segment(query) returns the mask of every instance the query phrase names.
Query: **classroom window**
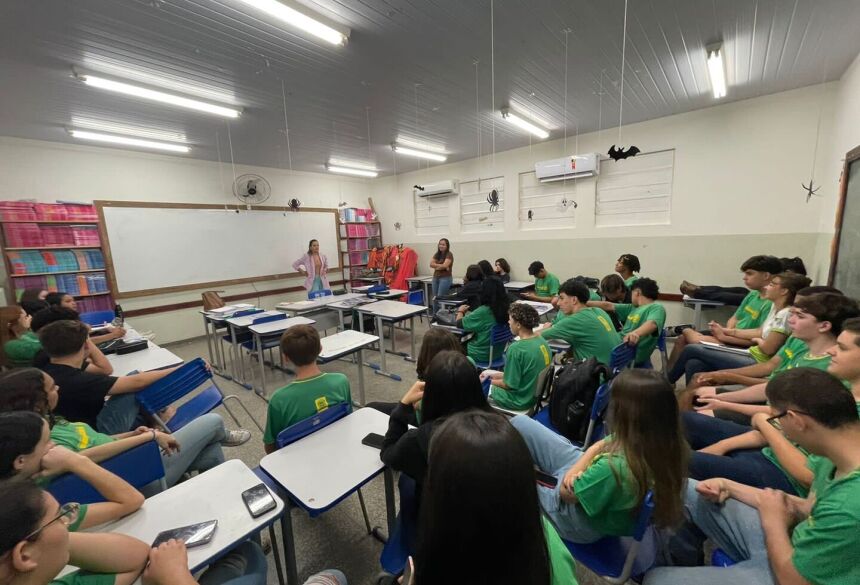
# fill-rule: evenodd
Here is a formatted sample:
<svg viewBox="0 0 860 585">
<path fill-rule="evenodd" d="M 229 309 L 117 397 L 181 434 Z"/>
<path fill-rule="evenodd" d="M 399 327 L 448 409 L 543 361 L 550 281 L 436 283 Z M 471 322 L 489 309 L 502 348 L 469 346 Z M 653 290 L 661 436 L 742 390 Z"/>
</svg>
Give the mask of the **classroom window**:
<svg viewBox="0 0 860 585">
<path fill-rule="evenodd" d="M 462 233 L 477 233 L 500 232 L 504 230 L 504 177 L 495 177 L 493 178 L 468 181 L 460 183 L 460 209 Z M 491 204 L 488 200 L 493 189 L 497 192 L 498 204 L 491 212 Z"/>
<path fill-rule="evenodd" d="M 577 182 L 591 179 L 582 179 L 545 183 L 541 183 L 533 172 L 519 174 L 519 205 L 518 214 L 519 226 L 521 230 L 565 229 L 575 228 L 576 223 L 576 206 Z"/>
<path fill-rule="evenodd" d="M 426 197 L 424 198 L 413 195 L 414 202 L 415 228 L 417 235 L 428 235 L 449 234 L 449 196 L 433 197 Z"/>
<path fill-rule="evenodd" d="M 671 223 L 671 204 L 674 164 L 674 149 L 638 155 L 621 161 L 602 160 L 596 191 L 595 224 L 599 227 L 650 225 L 667 225 Z"/>
</svg>

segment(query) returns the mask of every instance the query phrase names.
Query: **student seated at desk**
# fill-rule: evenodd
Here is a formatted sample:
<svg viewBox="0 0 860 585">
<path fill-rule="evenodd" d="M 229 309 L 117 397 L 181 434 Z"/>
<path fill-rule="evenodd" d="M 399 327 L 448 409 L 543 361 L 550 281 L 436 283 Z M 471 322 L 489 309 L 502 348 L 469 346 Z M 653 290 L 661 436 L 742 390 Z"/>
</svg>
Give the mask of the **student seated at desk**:
<svg viewBox="0 0 860 585">
<path fill-rule="evenodd" d="M 749 291 L 746 295 L 733 315 L 728 321 L 725 328 L 730 329 L 755 329 L 762 325 L 770 310 L 771 302 L 763 296 L 764 287 L 768 284 L 773 276 L 781 272 L 781 265 L 778 259 L 772 256 L 754 256 L 745 261 L 740 268 L 743 273 L 743 281 Z M 669 368 L 673 367 L 686 346 L 704 341 L 718 342 L 715 333 L 721 325 L 712 321 L 709 325 L 709 331 L 703 333 L 691 328 L 686 329 L 676 338 L 669 360 Z M 741 347 L 748 347 L 752 345 L 752 341 L 735 337 L 725 337 L 724 343 Z"/>
<path fill-rule="evenodd" d="M 277 436 L 281 431 L 330 407 L 340 403 L 352 404 L 349 380 L 343 373 L 322 373 L 316 361 L 322 350 L 319 334 L 311 325 L 298 325 L 285 330 L 280 341 L 280 349 L 285 360 L 292 363 L 296 369 L 296 379 L 286 386 L 279 389 L 273 394 L 268 404 L 267 419 L 263 439 L 266 453 L 273 453 L 277 448 Z"/>
<path fill-rule="evenodd" d="M 46 295 L 45 300 L 49 307 L 61 307 L 77 311 L 77 304 L 75 298 L 71 295 L 65 292 L 53 292 Z"/>
<path fill-rule="evenodd" d="M 482 284 L 485 278 L 483 271 L 476 263 L 468 266 L 463 279 L 464 283 L 454 294 L 446 297 L 442 297 L 442 299 L 463 300 L 467 302 L 460 306 L 473 310 L 477 309 L 481 303 L 480 299 Z"/>
<path fill-rule="evenodd" d="M 725 287 L 713 285 L 699 286 L 684 280 L 679 287 L 682 293 L 692 298 L 718 302 L 733 306 L 739 306 L 750 293 L 747 287 Z M 785 271 L 779 258 L 768 255 L 758 255 L 750 258 L 742 265 L 741 270 L 745 272 L 748 269 L 743 266 L 753 267 L 757 270 L 770 273 L 772 275 Z"/>
<path fill-rule="evenodd" d="M 510 273 L 511 269 L 508 261 L 504 258 L 499 258 L 495 260 L 494 268 L 494 272 L 497 277 L 505 284 L 510 282 L 511 278 Z"/>
<path fill-rule="evenodd" d="M 47 290 L 40 288 L 28 288 L 23 291 L 19 300 L 19 305 L 31 316 L 40 310 L 48 306 L 45 299 L 48 294 Z"/>
<path fill-rule="evenodd" d="M 616 273 L 612 273 L 603 277 L 600 282 L 598 292 L 590 291 L 589 301 L 605 301 L 611 303 L 628 303 L 629 299 L 629 292 L 620 275 Z M 624 323 L 615 312 L 608 311 L 616 330 L 620 332 L 624 325 Z"/>
<path fill-rule="evenodd" d="M 62 447 L 56 446 L 52 442 L 47 421 L 33 412 L 19 411 L 0 414 L 0 480 L 20 486 L 30 481 L 45 484 L 64 473 L 71 473 L 90 484 L 107 500 L 103 503 L 93 504 L 82 509 L 83 513 L 81 517 L 85 522 L 84 528 L 116 520 L 139 509 L 144 501 L 143 495 L 122 479 L 91 460 Z M 2 508 L 10 504 L 4 500 Z"/>
<path fill-rule="evenodd" d="M 109 375 L 113 374 L 113 366 L 96 344 L 107 339 L 116 339 L 118 332 L 125 336 L 126 330 L 120 327 L 113 330 L 117 333 L 95 337 L 90 335 L 89 341 L 91 342 L 87 358 L 84 363 L 84 370 L 91 373 Z M 77 311 L 59 306 L 55 306 L 38 312 L 33 317 L 31 324 L 32 331 L 36 334 L 45 326 L 54 322 L 63 320 L 80 321 L 80 316 Z M 50 363 L 50 358 L 42 348 L 40 342 L 40 349 L 33 361 L 33 367 L 41 368 Z M 88 331 L 91 328 L 87 324 Z"/>
<path fill-rule="evenodd" d="M 802 584 L 837 585 L 860 583 L 860 542 L 857 537 L 860 527 L 860 423 L 854 396 L 836 383 L 820 388 L 785 384 L 778 393 L 770 392 L 771 416 L 776 417 L 786 437 L 808 453 L 812 481 L 808 496 L 803 498 L 778 490 L 751 487 L 722 477 L 688 483 L 685 501 L 687 525 L 671 539 L 668 553 L 675 566 L 654 568 L 646 574 L 645 585 L 713 585 L 731 583 L 750 585 Z M 726 553 L 736 564 L 726 567 L 703 566 L 703 545 L 706 538 Z"/>
<path fill-rule="evenodd" d="M 534 468 L 526 445 L 503 415 L 472 410 L 453 415 L 439 427 L 430 444 L 428 472 L 420 515 L 418 545 L 415 557 L 414 585 L 443 585 L 455 583 L 506 585 L 577 585 L 574 562 L 552 524 L 542 516 L 538 502 Z"/>
<path fill-rule="evenodd" d="M 592 307 L 597 307 L 617 315 L 625 323 L 621 331 L 622 341 L 628 345 L 637 347 L 634 363 L 638 366 L 650 363 L 651 355 L 656 347 L 660 335 L 665 325 L 666 313 L 665 308 L 657 301 L 659 294 L 658 284 L 650 278 L 639 278 L 631 286 L 631 304 L 613 303 L 602 301 L 588 301 L 587 306 Z"/>
<path fill-rule="evenodd" d="M 480 267 L 485 278 L 493 276 L 496 276 L 495 272 L 493 267 L 487 259 L 483 259 L 478 262 L 478 266 Z"/>
<path fill-rule="evenodd" d="M 581 360 L 593 356 L 602 363 L 609 364 L 612 349 L 621 343 L 621 337 L 615 329 L 608 314 L 600 308 L 587 306 L 590 296 L 589 290 L 584 283 L 570 279 L 561 285 L 559 293 L 559 314 L 551 324 L 546 324 L 538 331 L 544 339 L 560 339 L 570 344 L 576 359 Z"/>
<path fill-rule="evenodd" d="M 39 329 L 52 322 L 60 320 L 80 320 L 80 314 L 75 310 L 59 306 L 51 306 L 33 315 L 33 320 L 30 327 L 37 333 Z M 121 327 L 111 327 L 109 332 L 103 334 L 91 336 L 91 340 L 97 345 L 104 342 L 124 337 L 127 332 L 125 328 Z"/>
<path fill-rule="evenodd" d="M 623 280 L 626 287 L 629 291 L 633 283 L 641 277 L 638 274 L 641 269 L 640 261 L 637 256 L 630 254 L 622 254 L 617 260 L 615 266 L 615 272 L 620 275 Z"/>
<path fill-rule="evenodd" d="M 31 330 L 31 317 L 18 305 L 0 307 L 0 347 L 2 347 L 2 365 L 13 368 L 31 366 L 36 355 L 41 348 L 38 338 Z"/>
<path fill-rule="evenodd" d="M 538 494 L 543 508 L 563 538 L 580 543 L 594 542 L 607 535 L 628 536 L 632 534 L 638 512 L 649 489 L 653 492 L 655 505 L 653 519 L 655 526 L 669 529 L 683 520 L 682 494 L 686 477 L 688 449 L 683 437 L 678 409 L 672 389 L 660 373 L 652 370 L 626 369 L 613 380 L 607 417 L 612 423 L 612 434 L 597 442 L 584 451 L 533 419 L 519 414 L 510 421 L 523 437 L 537 467 L 559 479 L 556 488 L 538 486 Z"/>
<path fill-rule="evenodd" d="M 536 308 L 522 303 L 514 303 L 510 306 L 508 323 L 514 336 L 520 338 L 507 348 L 504 372 L 495 373 L 490 378 L 489 398 L 492 403 L 502 408 L 519 411 L 531 409 L 535 402 L 535 385 L 540 374 L 551 362 L 551 351 L 547 342 L 533 331 L 540 322 Z"/>
<path fill-rule="evenodd" d="M 491 333 L 494 326 L 507 323 L 510 303 L 504 286 L 498 278 L 491 277 L 483 281 L 480 296 L 480 306 L 472 311 L 468 306 L 464 305 L 458 309 L 456 326 L 470 333 L 474 333 L 474 337 L 466 343 L 467 354 L 474 362 L 487 363 L 490 357 Z M 493 356 L 502 357 L 505 348 L 504 344 L 493 345 Z"/>
<path fill-rule="evenodd" d="M 125 376 L 111 376 L 82 370 L 83 364 L 95 347 L 90 340 L 88 327 L 80 321 L 63 320 L 48 324 L 39 331 L 39 340 L 50 359 L 50 363 L 42 367 L 61 389 L 55 411 L 67 420 L 84 422 L 103 433 L 113 435 L 129 432 L 138 427 L 144 422 L 134 394 L 176 370 L 180 366 Z"/>
<path fill-rule="evenodd" d="M 559 280 L 555 275 L 548 272 L 541 261 L 533 261 L 528 268 L 529 275 L 535 278 L 534 292 L 524 292 L 519 294 L 523 299 L 533 301 L 551 303 L 559 293 Z"/>
<path fill-rule="evenodd" d="M 130 432 L 112 436 L 97 432 L 87 423 L 70 421 L 54 416 L 52 411 L 58 400 L 59 389 L 50 376 L 34 367 L 10 371 L 0 377 L 0 412 L 26 411 L 35 412 L 48 421 L 51 429 L 51 438 L 55 444 L 80 453 L 98 463 L 149 441 L 156 441 L 161 449 L 166 482 L 169 487 L 177 483 L 187 471 L 203 472 L 225 461 L 221 446 L 237 446 L 249 441 L 250 432 L 246 430 L 226 431 L 223 420 L 217 413 L 210 412 L 193 420 L 171 435 L 148 427 L 140 427 Z"/>
</svg>

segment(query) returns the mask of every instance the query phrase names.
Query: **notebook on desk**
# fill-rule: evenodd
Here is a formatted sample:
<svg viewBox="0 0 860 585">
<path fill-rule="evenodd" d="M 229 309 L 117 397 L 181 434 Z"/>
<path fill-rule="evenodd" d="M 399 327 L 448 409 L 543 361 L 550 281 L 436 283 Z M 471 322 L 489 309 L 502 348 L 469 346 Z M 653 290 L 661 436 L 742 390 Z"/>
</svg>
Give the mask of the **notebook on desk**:
<svg viewBox="0 0 860 585">
<path fill-rule="evenodd" d="M 740 355 L 750 356 L 750 352 L 748 348 L 744 348 L 728 346 L 723 344 L 705 341 L 699 342 L 706 347 L 720 351 L 723 351 Z"/>
</svg>

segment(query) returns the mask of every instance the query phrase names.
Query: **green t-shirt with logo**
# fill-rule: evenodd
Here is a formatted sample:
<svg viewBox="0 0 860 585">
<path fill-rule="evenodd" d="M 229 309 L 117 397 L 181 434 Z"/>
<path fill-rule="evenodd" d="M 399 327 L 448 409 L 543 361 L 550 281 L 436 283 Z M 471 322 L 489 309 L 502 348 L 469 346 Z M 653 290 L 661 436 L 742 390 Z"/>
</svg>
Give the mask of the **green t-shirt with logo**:
<svg viewBox="0 0 860 585">
<path fill-rule="evenodd" d="M 632 275 L 632 276 L 624 280 L 625 285 L 629 291 L 631 286 L 642 277 L 638 276 L 640 275 Z"/>
<path fill-rule="evenodd" d="M 808 367 L 826 371 L 830 364 L 831 356 L 827 354 L 817 355 L 813 355 L 806 347 L 806 351 L 800 352 L 794 349 L 800 350 L 799 346 L 785 353 L 779 365 L 769 377 L 771 379 L 782 372 L 801 367 Z M 789 352 L 792 357 L 788 358 Z M 786 344 L 790 342 L 790 337 Z"/>
<path fill-rule="evenodd" d="M 540 336 L 534 337 L 513 342 L 507 350 L 503 380 L 508 389 L 491 387 L 492 400 L 500 407 L 513 410 L 527 410 L 533 406 L 535 399 L 534 392 L 537 379 L 540 373 L 551 363 L 551 351 L 546 341 Z"/>
<path fill-rule="evenodd" d="M 816 497 L 809 517 L 797 525 L 792 532 L 791 541 L 794 548 L 792 559 L 794 567 L 803 578 L 818 585 L 855 585 L 860 582 L 860 540 L 856 537 L 860 531 L 860 468 L 839 478 L 834 478 L 835 466 L 828 458 L 811 456 L 809 466 L 814 474 L 812 489 Z"/>
<path fill-rule="evenodd" d="M 760 327 L 766 319 L 770 311 L 772 304 L 770 300 L 764 299 L 758 291 L 750 291 L 744 299 L 734 314 L 736 320 L 735 329 L 754 329 Z"/>
<path fill-rule="evenodd" d="M 116 440 L 109 435 L 98 432 L 86 423 L 78 422 L 69 422 L 62 420 L 55 423 L 51 430 L 51 439 L 55 444 L 69 449 L 75 452 L 79 452 L 86 449 L 114 442 Z"/>
<path fill-rule="evenodd" d="M 648 362 L 656 346 L 661 332 L 665 326 L 666 316 L 665 308 L 657 302 L 653 302 L 646 305 L 635 307 L 631 304 L 615 304 L 615 310 L 621 320 L 623 314 L 624 324 L 620 333 L 622 339 L 626 335 L 649 321 L 653 321 L 656 326 L 656 331 L 650 335 L 640 338 L 636 352 L 635 363 L 640 364 Z"/>
<path fill-rule="evenodd" d="M 11 367 L 27 367 L 32 366 L 34 358 L 42 347 L 38 337 L 31 331 L 27 331 L 18 338 L 7 341 L 3 347 L 6 356 Z"/>
<path fill-rule="evenodd" d="M 574 481 L 573 488 L 579 504 L 588 517 L 590 526 L 604 535 L 627 536 L 633 534 L 638 506 L 638 486 L 623 455 L 619 453 L 599 453 L 592 461 L 579 478 Z"/>
<path fill-rule="evenodd" d="M 341 373 L 323 373 L 307 379 L 294 381 L 274 393 L 270 399 L 264 437 L 264 444 L 275 444 L 279 433 L 294 424 L 311 417 L 331 406 L 343 403 L 352 404 L 348 377 Z"/>
<path fill-rule="evenodd" d="M 598 292 L 592 289 L 589 289 L 589 301 L 601 301 L 602 299 L 598 293 Z"/>
<path fill-rule="evenodd" d="M 470 312 L 463 317 L 461 325 L 464 330 L 475 334 L 467 343 L 467 356 L 472 358 L 475 362 L 485 363 L 489 360 L 490 350 L 491 330 L 497 323 L 492 311 L 489 306 L 484 305 Z M 505 344 L 496 344 L 493 348 L 493 360 L 497 359 L 504 354 Z"/>
<path fill-rule="evenodd" d="M 776 354 L 781 359 L 778 365 L 768 378 L 771 378 L 778 373 L 783 371 L 789 367 L 795 359 L 801 355 L 808 353 L 809 349 L 805 342 L 791 335 Z"/>
<path fill-rule="evenodd" d="M 572 556 L 553 525 L 545 517 L 541 517 L 552 575 L 551 578 L 551 585 L 578 585 L 575 574 L 575 564 Z"/>
<path fill-rule="evenodd" d="M 621 337 L 615 329 L 608 314 L 601 309 L 594 307 L 588 307 L 569 315 L 559 314 L 550 328 L 541 331 L 541 336 L 546 339 L 561 339 L 570 344 L 576 359 L 586 359 L 594 355 L 601 363 L 609 364 L 612 350 L 616 346 L 621 343 Z"/>
<path fill-rule="evenodd" d="M 535 278 L 535 295 L 542 297 L 552 297 L 558 294 L 560 283 L 558 278 L 554 275 L 549 273 L 543 278 Z"/>
</svg>

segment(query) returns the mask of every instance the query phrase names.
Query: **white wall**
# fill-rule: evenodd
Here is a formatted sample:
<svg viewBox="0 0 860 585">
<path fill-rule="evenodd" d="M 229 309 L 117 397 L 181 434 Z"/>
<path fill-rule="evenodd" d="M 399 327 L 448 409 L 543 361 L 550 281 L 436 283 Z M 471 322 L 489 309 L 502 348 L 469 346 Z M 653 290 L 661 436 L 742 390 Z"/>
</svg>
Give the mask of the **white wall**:
<svg viewBox="0 0 860 585">
<path fill-rule="evenodd" d="M 211 162 L 107 148 L 83 146 L 0 137 L 0 199 L 32 199 L 53 203 L 56 199 L 89 202 L 99 199 L 110 200 L 229 204 L 236 202 L 230 192 L 234 173 L 229 164 L 220 165 Z M 272 185 L 272 195 L 266 205 L 280 206 L 293 197 L 299 198 L 304 206 L 336 208 L 341 200 L 352 206 L 366 207 L 371 191 L 369 182 L 313 173 L 289 172 L 283 169 L 253 167 L 236 165 L 235 174 L 254 173 L 264 176 Z M 156 331 L 160 343 L 203 335 L 202 322 L 195 308 L 133 318 L 133 323 L 138 329 Z M 123 309 L 128 310 L 199 300 L 201 291 L 191 291 L 122 300 Z M 257 291 L 302 285 L 300 278 L 256 283 Z M 260 297 L 262 304 L 269 307 L 280 301 L 303 296 L 300 292 L 285 296 Z M 254 292 L 253 285 L 221 287 L 226 295 Z M 297 249 L 296 258 L 305 250 L 303 242 Z M 337 251 L 322 251 L 333 256 Z"/>
</svg>

